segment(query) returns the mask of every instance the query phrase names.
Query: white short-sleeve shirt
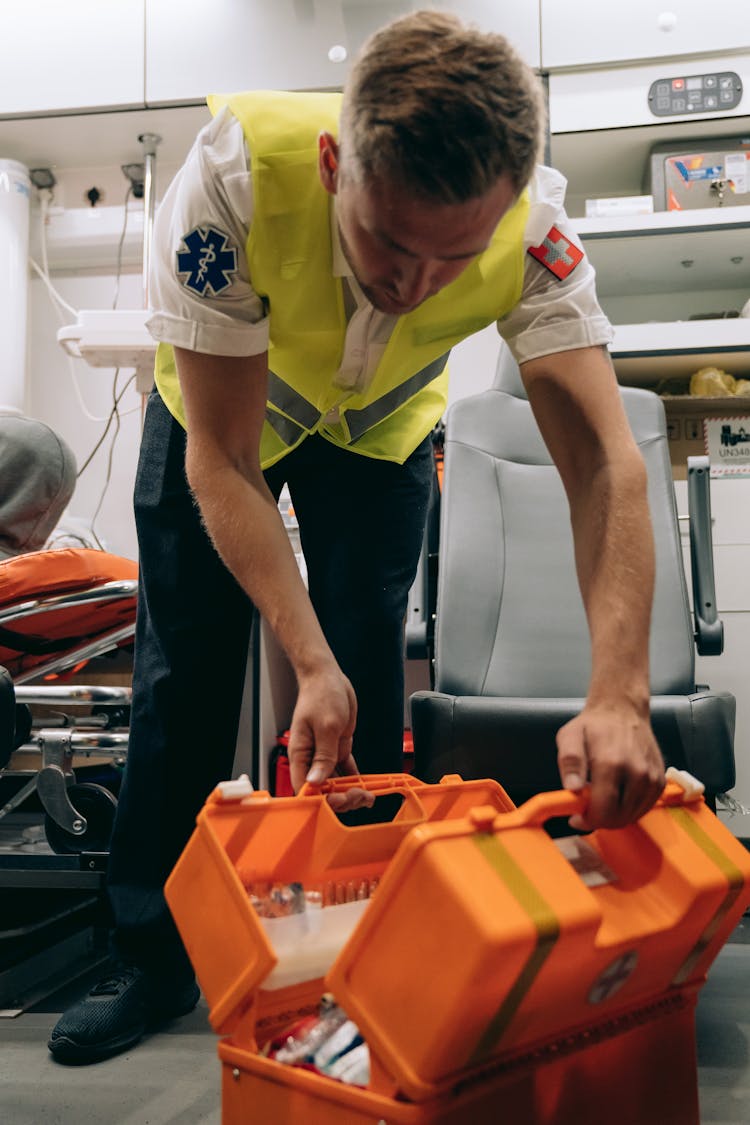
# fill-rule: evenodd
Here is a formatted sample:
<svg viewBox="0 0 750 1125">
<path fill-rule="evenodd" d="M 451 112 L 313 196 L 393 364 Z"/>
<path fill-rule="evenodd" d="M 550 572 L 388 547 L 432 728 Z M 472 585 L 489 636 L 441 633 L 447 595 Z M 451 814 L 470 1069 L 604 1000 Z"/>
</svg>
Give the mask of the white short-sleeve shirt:
<svg viewBox="0 0 750 1125">
<path fill-rule="evenodd" d="M 155 339 L 197 352 L 231 356 L 260 355 L 269 347 L 268 311 L 253 289 L 244 251 L 253 214 L 253 193 L 246 142 L 240 122 L 225 107 L 199 134 L 185 162 L 170 185 L 158 209 L 154 227 L 148 328 Z M 527 252 L 521 299 L 497 325 L 518 363 L 556 352 L 611 342 L 612 330 L 596 299 L 593 268 L 585 255 L 563 280 Z M 378 311 L 366 300 L 341 251 L 336 223 L 332 221 L 334 274 L 343 278 L 348 324 L 342 363 L 335 381 L 344 393 L 361 392 L 369 384 L 397 318 Z M 529 186 L 531 204 L 524 237 L 525 249 L 541 245 L 553 226 L 576 247 L 581 247 L 564 210 L 565 179 L 555 169 L 539 166 Z"/>
</svg>

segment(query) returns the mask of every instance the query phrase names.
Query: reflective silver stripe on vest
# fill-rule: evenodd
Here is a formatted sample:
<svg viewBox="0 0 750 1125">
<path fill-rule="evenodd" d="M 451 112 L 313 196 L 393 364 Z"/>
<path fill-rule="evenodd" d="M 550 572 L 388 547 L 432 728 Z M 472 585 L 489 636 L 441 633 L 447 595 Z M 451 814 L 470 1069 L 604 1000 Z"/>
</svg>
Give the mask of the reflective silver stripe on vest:
<svg viewBox="0 0 750 1125">
<path fill-rule="evenodd" d="M 294 421 L 301 428 L 309 431 L 314 429 L 321 416 L 320 412 L 304 397 L 281 379 L 273 372 L 269 370 L 268 375 L 268 401 Z"/>
<path fill-rule="evenodd" d="M 298 442 L 302 433 L 312 431 L 320 420 L 322 414 L 305 398 L 271 371 L 268 371 L 268 402 L 285 413 L 280 414 L 273 410 L 266 409 L 266 419 L 286 445 L 293 445 Z M 345 420 L 352 443 L 357 441 L 363 434 L 392 413 L 442 373 L 447 363 L 448 351 L 407 380 L 362 409 L 345 411 Z"/>
<path fill-rule="evenodd" d="M 449 356 L 448 351 L 407 380 L 376 400 L 371 404 L 359 410 L 345 410 L 345 420 L 352 442 L 357 441 L 366 432 L 387 417 L 443 372 Z"/>
<path fill-rule="evenodd" d="M 265 413 L 265 419 L 281 439 L 285 445 L 292 447 L 307 433 L 307 430 L 288 418 L 267 407 Z"/>
</svg>

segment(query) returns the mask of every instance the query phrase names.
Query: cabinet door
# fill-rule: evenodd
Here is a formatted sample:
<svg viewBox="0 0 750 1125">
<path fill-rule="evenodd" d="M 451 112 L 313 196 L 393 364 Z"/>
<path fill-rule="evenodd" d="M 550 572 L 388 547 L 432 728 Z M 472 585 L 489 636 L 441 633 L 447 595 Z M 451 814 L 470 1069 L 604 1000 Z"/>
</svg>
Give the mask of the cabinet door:
<svg viewBox="0 0 750 1125">
<path fill-rule="evenodd" d="M 209 7 L 203 0 L 146 0 L 146 99 L 149 104 L 165 104 L 203 100 L 208 93 L 258 89 L 335 88 L 342 83 L 345 70 L 343 63 L 329 60 L 329 52 L 333 46 L 351 47 L 351 37 L 344 26 L 341 3 L 314 4 L 311 0 L 263 0 L 213 0 Z"/>
<path fill-rule="evenodd" d="M 674 56 L 730 50 L 737 51 L 750 45 L 750 10 L 747 0 L 724 0 L 717 6 L 698 0 L 629 0 L 625 3 L 608 3 L 601 0 L 541 0 L 542 40 L 542 64 L 545 69 Z"/>
<path fill-rule="evenodd" d="M 0 116 L 35 114 L 105 107 L 141 107 L 144 103 L 144 0 L 35 0 L 34 4 L 13 3 L 9 31 L 0 71 Z"/>
<path fill-rule="evenodd" d="M 196 102 L 209 93 L 268 88 L 297 90 L 338 88 L 343 85 L 350 62 L 366 38 L 390 19 L 423 6 L 418 0 L 386 0 L 220 0 L 213 0 L 209 9 L 204 0 L 146 0 L 146 100 L 151 105 Z M 503 32 L 531 64 L 538 68 L 540 55 L 537 5 L 526 1 L 501 13 L 495 0 L 447 0 L 431 5 L 455 13 L 485 29 Z"/>
<path fill-rule="evenodd" d="M 444 3 L 428 5 L 418 0 L 412 7 L 439 7 L 455 13 L 468 22 L 473 23 L 484 30 L 496 32 L 506 36 L 528 64 L 538 71 L 541 64 L 541 31 L 537 0 L 522 0 L 514 4 L 500 3 L 496 0 L 448 0 Z"/>
</svg>

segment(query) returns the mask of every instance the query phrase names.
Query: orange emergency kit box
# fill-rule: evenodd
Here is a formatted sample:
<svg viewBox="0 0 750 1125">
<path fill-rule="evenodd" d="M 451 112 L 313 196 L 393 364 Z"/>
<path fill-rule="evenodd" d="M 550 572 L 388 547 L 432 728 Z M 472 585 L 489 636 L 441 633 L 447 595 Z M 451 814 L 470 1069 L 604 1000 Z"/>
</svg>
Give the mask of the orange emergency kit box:
<svg viewBox="0 0 750 1125">
<path fill-rule="evenodd" d="M 338 779 L 292 798 L 271 798 L 232 782 L 216 788 L 198 817 L 197 827 L 166 886 L 166 895 L 209 1006 L 209 1019 L 221 1039 L 223 1125 L 369 1125 L 421 1123 L 493 1125 L 699 1125 L 694 1017 L 698 991 L 712 962 L 750 902 L 750 855 L 707 807 L 701 796 L 670 781 L 656 806 L 633 826 L 552 840 L 545 821 L 582 811 L 585 799 L 567 792 L 541 794 L 516 810 L 498 783 L 447 778 L 430 787 L 407 775 Z M 324 993 L 332 993 L 369 1047 L 370 1083 L 360 1087 L 265 1056 L 264 1048 L 299 1017 L 316 1011 Z M 346 827 L 331 809 L 325 795 L 355 784 L 403 798 L 396 817 L 388 823 Z M 328 901 L 312 920 L 259 917 L 257 888 L 281 884 L 321 888 Z"/>
</svg>

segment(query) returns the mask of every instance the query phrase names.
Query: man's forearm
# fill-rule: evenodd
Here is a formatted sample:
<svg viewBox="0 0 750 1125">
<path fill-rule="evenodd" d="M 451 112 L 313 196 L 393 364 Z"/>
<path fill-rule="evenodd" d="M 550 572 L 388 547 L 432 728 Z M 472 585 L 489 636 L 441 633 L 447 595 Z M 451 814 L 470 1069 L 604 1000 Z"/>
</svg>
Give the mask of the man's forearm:
<svg viewBox="0 0 750 1125">
<path fill-rule="evenodd" d="M 591 635 L 592 671 L 584 709 L 557 732 L 558 764 L 563 785 L 575 791 L 590 786 L 586 811 L 570 821 L 573 828 L 618 827 L 635 821 L 649 809 L 664 785 L 664 762 L 650 725 L 649 640 L 654 578 L 654 555 L 645 465 L 631 433 L 610 362 L 599 349 L 588 349 L 528 362 L 522 370 L 540 428 L 561 475 L 568 498 L 574 534 L 577 571 Z"/>
<path fill-rule="evenodd" d="M 305 675 L 333 659 L 309 599 L 277 507 L 261 476 L 250 480 L 231 462 L 224 460 L 213 462 L 191 447 L 189 441 L 187 463 L 188 478 L 208 532 L 223 561 L 267 621 L 288 657 L 298 677 Z"/>
<path fill-rule="evenodd" d="M 351 684 L 342 672 L 324 635 L 301 577 L 277 505 L 268 488 L 261 468 L 260 449 L 267 401 L 267 354 L 238 357 L 206 355 L 177 348 L 175 354 L 185 409 L 187 438 L 186 474 L 207 530 L 222 560 L 272 628 L 295 673 L 298 691 L 290 726 L 289 754 L 295 791 L 306 779 L 319 784 L 336 771 L 352 774 L 358 771 L 351 751 L 358 704 Z M 372 801 L 364 791 L 354 786 L 336 807 L 353 808 Z"/>
<path fill-rule="evenodd" d="M 259 449 L 267 398 L 267 355 L 232 357 L 205 355 L 175 347 L 175 354 L 187 421 L 186 474 L 206 528 L 221 559 L 270 625 L 299 677 L 334 661 L 303 584 L 278 508 L 266 484 L 260 466 Z"/>
<path fill-rule="evenodd" d="M 644 707 L 648 700 L 648 641 L 654 577 L 654 554 L 644 461 L 630 431 L 609 358 L 601 348 L 590 348 L 529 361 L 522 369 L 532 405 L 546 443 L 559 470 L 568 497 L 574 534 L 577 572 L 591 633 L 592 667 L 589 701 L 632 695 Z"/>
<path fill-rule="evenodd" d="M 571 504 L 571 515 L 575 537 L 577 570 L 591 635 L 592 651 L 592 671 L 589 693 L 589 702 L 604 701 L 616 694 L 629 696 L 637 705 L 647 707 L 649 697 L 648 668 L 648 646 L 654 579 L 654 547 L 646 485 L 645 467 L 638 451 L 634 449 L 622 461 L 601 465 L 588 485 Z"/>
</svg>

